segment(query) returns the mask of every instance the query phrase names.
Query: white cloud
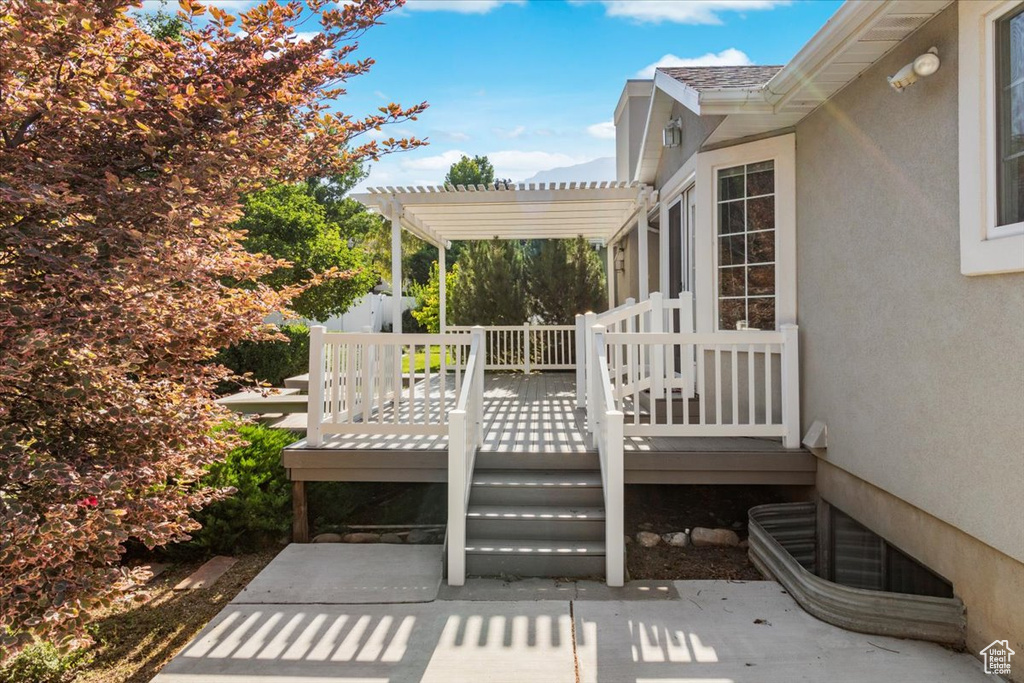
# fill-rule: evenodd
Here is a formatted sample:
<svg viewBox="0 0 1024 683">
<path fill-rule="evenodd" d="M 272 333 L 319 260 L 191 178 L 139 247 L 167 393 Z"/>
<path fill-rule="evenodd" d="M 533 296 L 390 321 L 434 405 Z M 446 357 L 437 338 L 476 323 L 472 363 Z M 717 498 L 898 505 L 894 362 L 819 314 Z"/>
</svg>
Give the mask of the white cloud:
<svg viewBox="0 0 1024 683">
<path fill-rule="evenodd" d="M 517 181 L 535 174 L 540 171 L 580 163 L 584 158 L 571 156 L 567 154 L 541 151 L 526 151 L 511 150 L 488 153 L 488 159 L 494 164 L 496 177 L 503 178 L 509 178 Z"/>
<path fill-rule="evenodd" d="M 499 137 L 507 139 L 515 139 L 521 137 L 526 131 L 526 127 L 522 125 L 519 125 L 511 129 L 497 128 L 492 129 L 492 132 Z"/>
<path fill-rule="evenodd" d="M 679 57 L 672 54 L 668 54 L 637 72 L 637 78 L 653 78 L 656 69 L 662 67 L 697 66 L 732 66 L 749 65 L 753 63 L 749 56 L 737 48 L 727 48 L 716 54 L 710 52 L 698 57 L 688 58 Z"/>
<path fill-rule="evenodd" d="M 776 7 L 789 4 L 790 0 L 646 0 L 642 1 L 630 0 L 604 0 L 607 16 L 628 18 L 641 23 L 658 23 L 667 22 L 687 24 L 723 24 L 720 14 L 724 12 L 740 12 L 772 9 Z"/>
<path fill-rule="evenodd" d="M 601 139 L 615 139 L 615 129 L 613 121 L 610 120 L 591 125 L 587 127 L 587 133 L 593 137 Z"/>
<path fill-rule="evenodd" d="M 402 159 L 400 165 L 402 169 L 410 171 L 439 171 L 442 177 L 449 170 L 450 166 L 460 160 L 462 156 L 471 156 L 459 150 L 450 150 L 440 154 L 412 159 Z"/>
<path fill-rule="evenodd" d="M 379 90 L 374 90 L 373 93 L 375 96 L 383 100 L 387 100 L 389 99 L 387 95 L 381 91 Z"/>
<path fill-rule="evenodd" d="M 586 159 L 565 154 L 541 151 L 502 150 L 490 152 L 485 154 L 494 166 L 496 177 L 513 179 L 517 181 L 535 174 L 540 171 L 577 164 Z M 451 166 L 464 156 L 474 156 L 460 150 L 450 150 L 439 154 L 412 159 L 402 159 L 399 165 L 402 173 L 396 174 L 371 172 L 370 184 L 378 184 L 385 176 L 392 177 L 432 176 L 436 178 L 429 184 L 436 184 L 440 182 Z"/>
<path fill-rule="evenodd" d="M 506 4 L 523 5 L 526 0 L 408 0 L 403 9 L 415 11 L 446 11 L 464 14 L 485 14 Z"/>
</svg>

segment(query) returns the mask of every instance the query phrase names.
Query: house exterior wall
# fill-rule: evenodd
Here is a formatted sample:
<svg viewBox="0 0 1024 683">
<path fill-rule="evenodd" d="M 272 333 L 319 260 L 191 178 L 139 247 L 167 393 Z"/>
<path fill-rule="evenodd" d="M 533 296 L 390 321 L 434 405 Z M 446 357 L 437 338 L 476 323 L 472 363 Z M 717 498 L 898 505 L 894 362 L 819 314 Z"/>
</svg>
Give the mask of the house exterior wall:
<svg viewBox="0 0 1024 683">
<path fill-rule="evenodd" d="M 694 113 L 679 102 L 674 102 L 670 119 L 682 118 L 682 143 L 677 147 L 664 149 L 656 176 L 655 188 L 661 190 L 672 175 L 693 155 L 697 152 L 704 141 L 725 118 L 721 116 L 700 116 Z"/>
<path fill-rule="evenodd" d="M 624 303 L 628 298 L 639 299 L 639 255 L 638 232 L 635 226 L 616 244 L 625 250 L 624 272 L 615 272 L 615 305 L 618 306 Z M 658 265 L 659 244 L 657 232 L 650 231 L 648 238 L 649 264 L 648 270 L 649 292 L 658 291 L 659 274 Z"/>
<path fill-rule="evenodd" d="M 616 173 L 618 181 L 631 181 L 635 173 L 641 145 L 643 141 L 652 86 L 651 81 L 630 80 L 626 83 L 620 104 L 617 108 L 615 119 L 616 143 Z"/>
<path fill-rule="evenodd" d="M 974 652 L 995 638 L 1009 638 L 1013 649 L 1024 647 L 1024 534 L 1020 506 L 1024 498 L 1024 273 L 967 277 L 960 273 L 957 134 L 957 7 L 953 5 L 904 41 L 894 51 L 797 126 L 797 258 L 803 430 L 819 419 L 828 425 L 828 447 L 817 478 L 821 495 L 950 580 L 968 608 L 968 645 Z M 890 89 L 885 78 L 934 45 L 943 61 L 939 71 L 900 94 Z"/>
</svg>

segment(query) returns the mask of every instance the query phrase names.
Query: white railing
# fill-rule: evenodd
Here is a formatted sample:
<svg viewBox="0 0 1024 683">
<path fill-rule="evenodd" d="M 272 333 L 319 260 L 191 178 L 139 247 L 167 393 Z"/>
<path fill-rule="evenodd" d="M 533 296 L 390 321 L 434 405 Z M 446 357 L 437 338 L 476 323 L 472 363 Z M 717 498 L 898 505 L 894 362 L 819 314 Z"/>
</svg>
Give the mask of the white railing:
<svg viewBox="0 0 1024 683">
<path fill-rule="evenodd" d="M 311 447 L 320 447 L 326 434 L 369 434 L 392 435 L 419 434 L 447 435 L 448 416 L 462 388 L 464 372 L 471 343 L 471 334 L 328 333 L 323 326 L 312 326 L 310 330 L 310 348 L 307 443 Z M 417 355 L 422 359 L 422 368 L 417 369 Z"/>
<path fill-rule="evenodd" d="M 576 370 L 576 325 L 540 325 L 526 323 L 522 325 L 483 326 L 486 339 L 486 370 L 520 371 L 527 372 L 543 370 Z M 474 328 L 467 326 L 448 326 L 447 331 L 455 333 L 466 333 Z"/>
<path fill-rule="evenodd" d="M 449 415 L 448 432 L 449 436 L 448 483 L 448 529 L 447 542 L 448 564 L 448 584 L 456 586 L 464 585 L 466 572 L 466 518 L 477 449 L 483 444 L 484 353 L 486 348 L 482 328 L 476 328 L 473 332 L 465 372 L 465 379 L 459 392 L 455 407 Z"/>
<path fill-rule="evenodd" d="M 608 365 L 604 328 L 598 325 L 594 330 L 595 345 L 593 359 L 588 376 L 590 380 L 587 388 L 588 396 L 588 414 L 593 414 L 595 418 L 594 440 L 599 454 L 606 519 L 605 528 L 606 581 L 609 586 L 623 586 L 625 574 L 624 517 L 624 434 L 623 412 L 616 407 Z"/>
<path fill-rule="evenodd" d="M 576 317 L 577 337 L 584 336 L 583 351 L 590 359 L 593 349 L 593 331 L 596 326 L 602 326 L 608 334 L 630 333 L 693 332 L 693 308 L 691 292 L 682 292 L 677 299 L 665 299 L 656 291 L 646 300 L 637 302 L 630 297 L 623 305 L 599 314 L 591 313 Z M 641 347 L 635 362 L 645 367 L 643 390 L 652 390 L 660 396 L 668 390 L 681 390 L 693 398 L 693 357 L 686 360 L 662 347 Z M 584 371 L 577 370 L 577 407 L 586 407 L 584 388 L 587 380 Z M 626 360 L 620 353 L 611 353 L 608 358 L 609 370 L 614 374 L 617 368 L 622 368 Z M 592 420 L 588 419 L 588 425 L 592 430 Z M 586 362 L 584 368 L 590 367 L 591 362 Z"/>
<path fill-rule="evenodd" d="M 799 392 L 798 327 L 784 324 L 780 331 L 728 331 L 709 333 L 604 333 L 612 395 L 618 408 L 625 414 L 624 434 L 628 436 L 721 436 L 782 437 L 786 448 L 799 448 Z M 643 357 L 696 359 L 696 416 L 691 415 L 691 395 L 685 389 L 691 380 L 658 374 L 642 362 Z"/>
</svg>

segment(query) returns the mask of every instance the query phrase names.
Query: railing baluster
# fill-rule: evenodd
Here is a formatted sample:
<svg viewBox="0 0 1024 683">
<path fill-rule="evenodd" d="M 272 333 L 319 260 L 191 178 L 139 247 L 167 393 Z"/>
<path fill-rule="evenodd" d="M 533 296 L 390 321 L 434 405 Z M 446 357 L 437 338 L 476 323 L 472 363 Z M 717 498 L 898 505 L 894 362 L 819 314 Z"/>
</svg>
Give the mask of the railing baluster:
<svg viewBox="0 0 1024 683">
<path fill-rule="evenodd" d="M 697 361 L 697 371 L 698 375 L 697 379 L 698 387 L 699 409 L 699 424 L 703 425 L 707 424 L 707 408 L 708 398 L 705 391 L 706 378 L 705 377 L 705 345 L 694 345 Z"/>
<path fill-rule="evenodd" d="M 723 415 L 722 377 L 721 374 L 721 348 L 717 343 L 714 347 L 714 361 L 715 383 L 716 400 L 715 423 L 717 425 L 724 424 Z"/>
<path fill-rule="evenodd" d="M 732 418 L 731 422 L 735 425 L 739 424 L 739 391 L 740 385 L 738 379 L 738 360 L 737 356 L 739 346 L 734 344 L 731 348 L 731 383 L 732 387 L 731 391 L 732 397 Z"/>
<path fill-rule="evenodd" d="M 756 424 L 755 395 L 755 365 L 754 360 L 755 352 L 753 344 L 747 344 L 747 349 L 748 367 L 747 371 L 748 381 L 748 423 L 752 425 Z"/>
<path fill-rule="evenodd" d="M 773 399 L 772 357 L 772 345 L 765 344 L 765 424 L 770 425 L 774 424 L 772 399 Z"/>
</svg>

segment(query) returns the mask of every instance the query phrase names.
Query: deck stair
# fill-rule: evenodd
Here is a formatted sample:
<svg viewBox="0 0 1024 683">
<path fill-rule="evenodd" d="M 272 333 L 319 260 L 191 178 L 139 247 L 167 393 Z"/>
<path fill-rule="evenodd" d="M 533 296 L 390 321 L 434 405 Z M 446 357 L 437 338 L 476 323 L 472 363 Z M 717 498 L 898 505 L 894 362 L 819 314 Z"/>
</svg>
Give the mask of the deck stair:
<svg viewBox="0 0 1024 683">
<path fill-rule="evenodd" d="M 561 469 L 556 466 L 560 454 L 533 453 L 520 460 L 524 467 L 511 470 L 507 459 L 504 470 L 477 466 L 473 477 L 467 516 L 467 575 L 476 576 L 567 577 L 603 577 L 605 569 L 605 516 L 600 472 L 596 468 Z M 540 466 L 545 458 L 550 459 L 552 467 Z"/>
</svg>

